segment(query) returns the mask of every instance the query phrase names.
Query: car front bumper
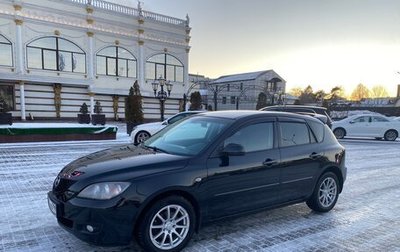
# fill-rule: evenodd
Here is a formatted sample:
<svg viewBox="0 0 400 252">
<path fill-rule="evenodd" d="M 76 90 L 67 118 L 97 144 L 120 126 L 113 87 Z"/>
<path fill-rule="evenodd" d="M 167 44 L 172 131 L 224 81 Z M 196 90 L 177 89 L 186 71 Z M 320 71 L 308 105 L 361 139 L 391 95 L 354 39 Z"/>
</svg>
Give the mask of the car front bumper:
<svg viewBox="0 0 400 252">
<path fill-rule="evenodd" d="M 111 200 L 107 201 L 84 199 L 74 198 L 65 202 L 61 201 L 50 191 L 48 194 L 48 202 L 50 210 L 56 215 L 59 225 L 69 232 L 85 242 L 97 245 L 108 246 L 124 245 L 128 244 L 132 241 L 135 218 L 139 209 L 134 204 L 126 202 L 122 200 Z"/>
</svg>

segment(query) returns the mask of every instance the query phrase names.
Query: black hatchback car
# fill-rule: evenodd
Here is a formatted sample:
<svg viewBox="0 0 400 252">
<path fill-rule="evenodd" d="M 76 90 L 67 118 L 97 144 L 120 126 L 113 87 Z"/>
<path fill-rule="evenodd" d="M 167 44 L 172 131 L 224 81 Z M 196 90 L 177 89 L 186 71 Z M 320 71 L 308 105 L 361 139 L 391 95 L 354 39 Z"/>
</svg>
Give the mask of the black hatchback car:
<svg viewBox="0 0 400 252">
<path fill-rule="evenodd" d="M 56 215 L 59 224 L 79 238 L 87 242 L 99 245 L 116 245 L 129 243 L 134 236 L 146 251 L 179 251 L 187 244 L 193 233 L 202 225 L 222 218 L 305 201 L 310 208 L 319 212 L 327 212 L 334 207 L 343 188 L 343 184 L 346 178 L 345 149 L 337 141 L 331 130 L 317 119 L 307 116 L 281 112 L 245 111 L 203 112 L 164 129 L 150 138 L 139 146 L 132 145 L 100 151 L 75 160 L 62 169 L 54 182 L 53 189 L 48 194 L 49 209 Z"/>
</svg>

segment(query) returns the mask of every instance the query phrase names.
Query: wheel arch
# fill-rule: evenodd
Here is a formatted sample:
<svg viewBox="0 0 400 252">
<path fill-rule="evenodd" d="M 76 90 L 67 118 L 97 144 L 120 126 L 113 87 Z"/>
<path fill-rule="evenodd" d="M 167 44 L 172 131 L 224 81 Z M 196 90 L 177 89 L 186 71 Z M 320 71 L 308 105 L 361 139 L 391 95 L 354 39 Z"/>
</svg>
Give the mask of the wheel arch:
<svg viewBox="0 0 400 252">
<path fill-rule="evenodd" d="M 341 172 L 339 167 L 335 166 L 330 166 L 326 168 L 325 168 L 320 174 L 317 180 L 318 181 L 325 173 L 330 172 L 334 173 L 338 179 L 339 181 L 339 193 L 341 193 L 343 188 L 344 180 L 342 172 Z"/>
<path fill-rule="evenodd" d="M 384 133 L 383 137 L 385 137 L 386 133 L 390 131 L 394 131 L 396 134 L 398 138 L 399 134 L 399 131 L 393 128 L 389 128 L 391 129 L 386 130 Z"/>
<path fill-rule="evenodd" d="M 170 196 L 180 196 L 187 200 L 192 206 L 195 212 L 196 217 L 195 215 L 196 222 L 195 229 L 196 233 L 199 230 L 200 226 L 201 216 L 199 204 L 195 197 L 193 195 L 186 191 L 177 189 L 172 189 L 174 190 L 165 191 L 156 195 L 147 201 L 144 206 L 139 212 L 136 218 L 136 221 L 134 226 L 134 230 L 137 230 L 141 220 L 143 219 L 143 215 L 158 201 L 162 199 L 166 198 Z"/>
</svg>

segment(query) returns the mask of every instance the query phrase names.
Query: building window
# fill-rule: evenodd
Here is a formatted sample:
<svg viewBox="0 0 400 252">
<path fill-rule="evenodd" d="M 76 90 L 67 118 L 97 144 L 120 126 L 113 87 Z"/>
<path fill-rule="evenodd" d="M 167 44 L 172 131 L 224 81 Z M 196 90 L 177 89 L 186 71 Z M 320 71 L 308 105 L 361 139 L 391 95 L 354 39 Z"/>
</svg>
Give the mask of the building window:
<svg viewBox="0 0 400 252">
<path fill-rule="evenodd" d="M 1 54 L 0 61 L 0 65 L 5 66 L 13 66 L 12 47 L 12 43 L 7 39 L 4 36 L 0 35 L 0 56 Z"/>
<path fill-rule="evenodd" d="M 229 93 L 230 89 L 230 84 L 227 84 L 227 90 Z"/>
<path fill-rule="evenodd" d="M 54 37 L 46 37 L 35 40 L 27 45 L 27 52 L 28 68 L 59 71 L 67 72 L 86 73 L 86 55 L 82 49 L 72 42 L 62 38 Z"/>
<path fill-rule="evenodd" d="M 222 97 L 222 104 L 226 104 L 227 100 L 227 98 L 226 97 Z"/>
<path fill-rule="evenodd" d="M 96 56 L 97 62 L 97 74 L 102 75 L 116 76 L 127 77 L 131 77 L 136 78 L 137 74 L 137 61 L 135 57 L 127 49 L 117 46 L 111 46 L 105 48 L 98 52 Z"/>
<path fill-rule="evenodd" d="M 235 104 L 236 102 L 236 97 L 235 96 L 231 96 L 230 102 L 231 104 Z"/>
<path fill-rule="evenodd" d="M 14 99 L 14 89 L 13 85 L 6 85 L 0 84 L 0 98 L 4 99 L 10 111 L 11 109 L 11 111 L 15 110 Z"/>
<path fill-rule="evenodd" d="M 183 65 L 178 59 L 171 55 L 167 54 L 158 54 L 149 58 L 146 62 L 146 79 L 154 79 L 163 78 L 168 81 L 179 82 L 183 82 L 183 77 L 184 73 L 183 69 Z"/>
</svg>

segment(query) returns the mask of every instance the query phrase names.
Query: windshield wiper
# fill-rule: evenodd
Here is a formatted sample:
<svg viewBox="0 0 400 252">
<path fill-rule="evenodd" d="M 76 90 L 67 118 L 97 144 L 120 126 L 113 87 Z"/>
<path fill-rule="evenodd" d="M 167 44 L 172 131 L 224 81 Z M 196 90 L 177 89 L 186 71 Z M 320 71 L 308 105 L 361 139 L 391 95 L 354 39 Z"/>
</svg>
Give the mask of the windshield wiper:
<svg viewBox="0 0 400 252">
<path fill-rule="evenodd" d="M 145 146 L 145 148 L 153 150 L 155 152 L 160 152 L 169 154 L 168 153 L 168 152 L 155 146 L 143 145 L 144 148 Z"/>
</svg>

